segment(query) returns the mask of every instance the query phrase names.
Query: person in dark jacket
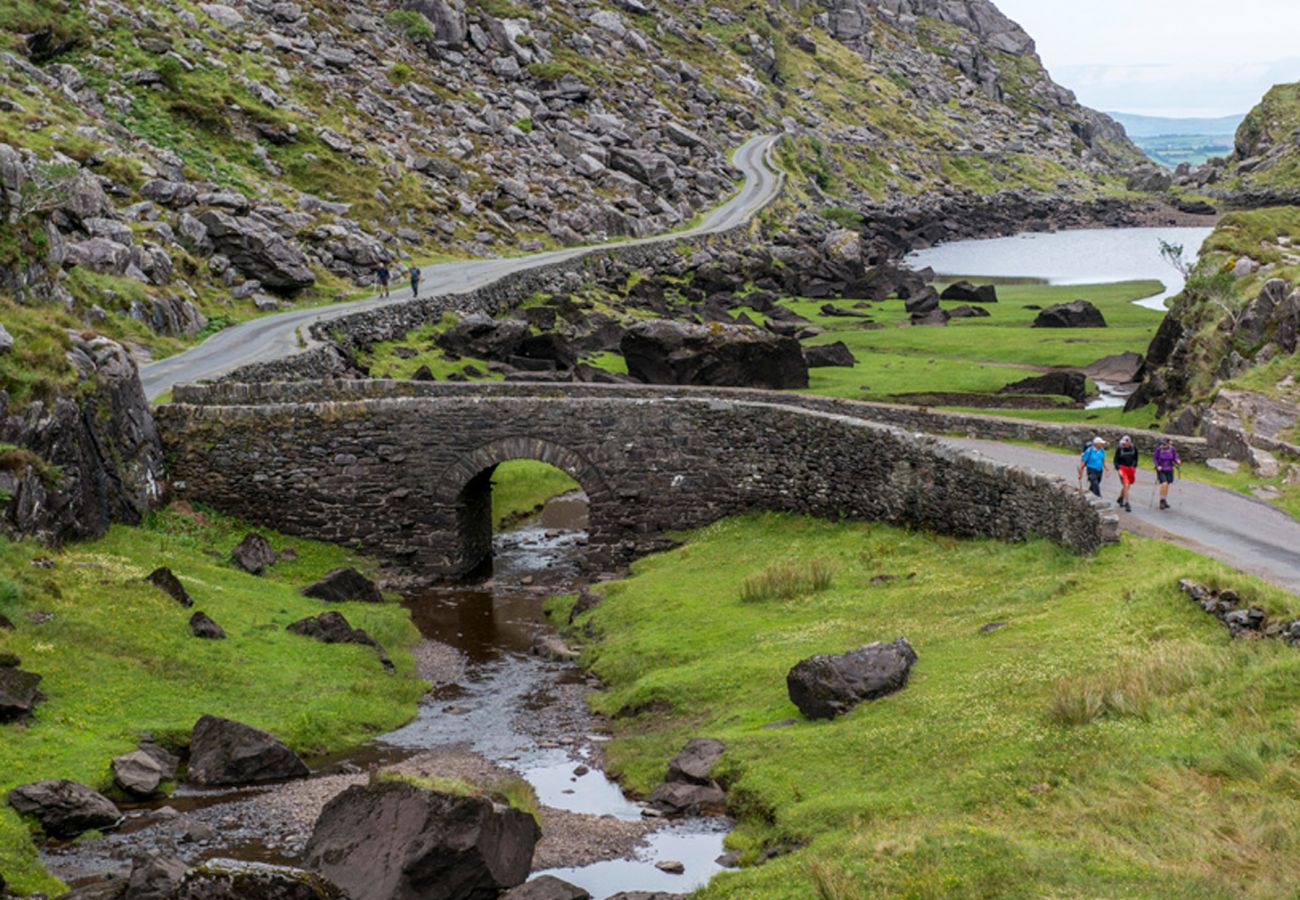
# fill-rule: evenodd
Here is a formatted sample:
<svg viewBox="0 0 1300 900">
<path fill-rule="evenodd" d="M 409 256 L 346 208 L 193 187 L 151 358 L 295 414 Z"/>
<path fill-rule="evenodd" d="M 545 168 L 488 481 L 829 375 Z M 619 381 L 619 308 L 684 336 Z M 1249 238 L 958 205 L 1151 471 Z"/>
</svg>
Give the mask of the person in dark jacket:
<svg viewBox="0 0 1300 900">
<path fill-rule="evenodd" d="M 1117 500 L 1117 505 L 1123 507 L 1126 511 L 1131 512 L 1130 495 L 1131 489 L 1135 482 L 1139 458 L 1138 452 L 1130 436 L 1124 435 L 1113 453 L 1113 465 L 1119 476 L 1121 484 L 1121 492 Z"/>
</svg>

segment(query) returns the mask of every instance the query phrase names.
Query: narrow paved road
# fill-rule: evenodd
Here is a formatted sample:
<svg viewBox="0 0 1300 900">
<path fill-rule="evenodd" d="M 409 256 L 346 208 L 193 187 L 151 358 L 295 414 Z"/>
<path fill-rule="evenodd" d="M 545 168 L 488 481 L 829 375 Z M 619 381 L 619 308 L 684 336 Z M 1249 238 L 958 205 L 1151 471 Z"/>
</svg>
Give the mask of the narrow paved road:
<svg viewBox="0 0 1300 900">
<path fill-rule="evenodd" d="M 1151 504 L 1154 474 L 1148 469 L 1142 471 L 1131 495 L 1132 513 L 1119 512 L 1122 527 L 1127 531 L 1180 545 L 1300 594 L 1300 522 L 1280 510 L 1239 493 L 1191 481 L 1179 481 L 1170 492 L 1171 510 L 1162 512 Z M 1071 455 L 990 441 L 944 438 L 946 442 L 998 460 L 1064 478 L 1069 484 L 1077 481 L 1077 459 Z M 1103 494 L 1112 504 L 1119 491 L 1118 479 L 1111 473 L 1103 483 Z"/>
<path fill-rule="evenodd" d="M 306 336 L 310 325 L 375 306 L 411 298 L 410 287 L 394 291 L 390 300 L 368 299 L 275 314 L 255 319 L 217 333 L 199 345 L 175 356 L 141 366 L 141 376 L 147 397 L 152 400 L 179 383 L 215 379 L 243 365 L 280 358 L 299 352 L 298 332 Z M 743 223 L 769 203 L 778 193 L 783 179 L 769 164 L 768 155 L 778 136 L 762 136 L 751 139 L 736 152 L 734 162 L 746 177 L 737 194 L 714 210 L 692 229 L 625 242 L 639 244 L 676 240 L 682 237 L 721 232 Z M 423 268 L 422 297 L 462 293 L 490 284 L 506 275 L 591 253 L 602 246 L 597 245 L 546 252 L 524 257 L 453 262 Z"/>
</svg>

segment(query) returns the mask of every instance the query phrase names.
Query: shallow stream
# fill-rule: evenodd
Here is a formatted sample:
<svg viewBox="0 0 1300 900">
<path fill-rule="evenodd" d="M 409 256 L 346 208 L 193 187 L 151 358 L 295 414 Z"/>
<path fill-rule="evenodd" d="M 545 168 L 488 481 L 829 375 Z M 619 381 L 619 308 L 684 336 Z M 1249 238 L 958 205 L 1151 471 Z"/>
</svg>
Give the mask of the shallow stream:
<svg viewBox="0 0 1300 900">
<path fill-rule="evenodd" d="M 544 598 L 573 584 L 585 539 L 585 497 L 571 495 L 551 501 L 538 521 L 497 536 L 491 576 L 482 583 L 432 589 L 408 599 L 413 621 L 455 677 L 440 678 L 410 723 L 349 752 L 312 762 L 316 775 L 307 781 L 237 790 L 200 790 L 182 787 L 164 801 L 132 809 L 121 829 L 100 839 L 47 848 L 44 859 L 53 873 L 75 885 L 90 883 L 107 874 L 122 874 L 136 855 L 164 853 L 196 861 L 219 858 L 296 865 L 320 804 L 350 784 L 364 782 L 367 772 L 378 767 L 414 766 L 417 773 L 465 777 L 467 773 L 510 771 L 530 782 L 542 807 L 546 828 L 538 859 L 560 861 L 534 872 L 554 874 L 603 898 L 622 891 L 690 892 L 724 868 L 718 861 L 730 823 L 724 819 L 657 820 L 641 803 L 631 800 L 602 772 L 600 747 L 607 738 L 586 709 L 587 675 L 574 664 L 549 661 L 531 652 L 536 636 L 549 630 L 543 611 Z M 684 869 L 676 875 L 655 866 L 672 860 Z"/>
</svg>

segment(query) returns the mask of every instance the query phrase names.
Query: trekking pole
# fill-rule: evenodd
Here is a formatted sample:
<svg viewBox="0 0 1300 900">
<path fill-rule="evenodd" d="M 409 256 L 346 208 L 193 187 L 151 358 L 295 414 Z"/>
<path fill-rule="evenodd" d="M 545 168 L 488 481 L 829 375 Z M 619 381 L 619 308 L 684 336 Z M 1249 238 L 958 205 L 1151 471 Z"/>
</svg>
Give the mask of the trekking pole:
<svg viewBox="0 0 1300 900">
<path fill-rule="evenodd" d="M 1153 484 L 1149 504 L 1149 509 L 1154 508 L 1156 495 L 1157 493 L 1159 480 L 1158 479 Z"/>
</svg>

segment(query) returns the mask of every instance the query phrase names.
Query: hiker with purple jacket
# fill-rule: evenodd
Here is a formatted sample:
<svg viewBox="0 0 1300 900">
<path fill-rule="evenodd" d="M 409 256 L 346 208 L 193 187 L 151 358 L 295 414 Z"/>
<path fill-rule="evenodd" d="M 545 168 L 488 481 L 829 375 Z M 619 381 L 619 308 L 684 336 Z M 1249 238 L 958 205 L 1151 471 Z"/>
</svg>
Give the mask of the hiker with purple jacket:
<svg viewBox="0 0 1300 900">
<path fill-rule="evenodd" d="M 1153 464 L 1159 485 L 1160 497 L 1159 509 L 1167 511 L 1170 507 L 1167 499 L 1170 485 L 1175 481 L 1175 469 L 1181 469 L 1181 461 L 1177 452 L 1168 436 L 1162 436 L 1152 454 Z"/>
</svg>

